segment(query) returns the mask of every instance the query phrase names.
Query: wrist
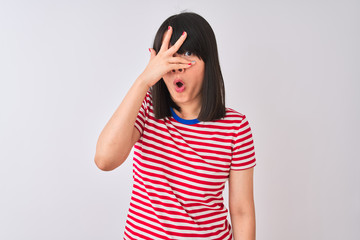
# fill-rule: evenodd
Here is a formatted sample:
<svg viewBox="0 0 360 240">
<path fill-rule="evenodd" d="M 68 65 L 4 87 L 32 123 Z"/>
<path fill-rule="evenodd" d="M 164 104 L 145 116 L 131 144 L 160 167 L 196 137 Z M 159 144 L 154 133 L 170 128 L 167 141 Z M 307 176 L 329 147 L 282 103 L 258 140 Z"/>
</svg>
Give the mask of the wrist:
<svg viewBox="0 0 360 240">
<path fill-rule="evenodd" d="M 147 92 L 151 86 L 149 84 L 146 78 L 143 78 L 145 77 L 141 75 L 136 79 L 135 84 L 143 88 L 144 90 L 145 88 Z"/>
<path fill-rule="evenodd" d="M 138 78 L 137 81 L 139 82 L 148 88 L 148 89 L 158 81 L 155 81 L 153 77 L 149 76 L 149 74 L 144 71 Z"/>
</svg>

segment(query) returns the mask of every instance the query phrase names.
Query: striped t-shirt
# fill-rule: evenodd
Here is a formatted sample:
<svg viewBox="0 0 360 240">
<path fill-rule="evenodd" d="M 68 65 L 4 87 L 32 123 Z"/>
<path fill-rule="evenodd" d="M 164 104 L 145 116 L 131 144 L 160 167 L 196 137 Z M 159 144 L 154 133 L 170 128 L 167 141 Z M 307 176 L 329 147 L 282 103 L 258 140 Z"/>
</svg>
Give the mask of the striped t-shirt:
<svg viewBox="0 0 360 240">
<path fill-rule="evenodd" d="M 141 137 L 134 146 L 133 171 L 133 188 L 125 226 L 124 239 L 130 240 L 137 239 L 171 239 L 206 240 L 204 239 L 232 240 L 232 230 L 231 223 L 227 220 L 228 210 L 224 204 L 222 193 L 226 182 L 229 177 L 230 170 L 243 170 L 256 166 L 256 161 L 251 129 L 246 116 L 230 108 L 226 108 L 226 114 L 223 119 L 206 122 L 182 119 L 172 109 L 172 117 L 166 117 L 162 119 L 154 119 L 151 90 L 149 90 L 144 98 L 134 126 L 139 130 Z"/>
</svg>

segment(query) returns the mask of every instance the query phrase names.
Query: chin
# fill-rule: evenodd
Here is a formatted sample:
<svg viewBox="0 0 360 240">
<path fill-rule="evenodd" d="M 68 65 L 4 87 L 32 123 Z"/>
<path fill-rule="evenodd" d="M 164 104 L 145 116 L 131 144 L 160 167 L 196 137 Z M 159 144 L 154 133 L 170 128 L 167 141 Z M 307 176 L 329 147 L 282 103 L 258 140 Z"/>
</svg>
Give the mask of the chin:
<svg viewBox="0 0 360 240">
<path fill-rule="evenodd" d="M 188 100 L 188 96 L 183 95 L 185 94 L 179 95 L 175 95 L 177 94 L 176 92 L 174 96 L 173 94 L 170 94 L 172 99 L 175 103 L 179 102 L 180 103 L 186 102 Z"/>
</svg>

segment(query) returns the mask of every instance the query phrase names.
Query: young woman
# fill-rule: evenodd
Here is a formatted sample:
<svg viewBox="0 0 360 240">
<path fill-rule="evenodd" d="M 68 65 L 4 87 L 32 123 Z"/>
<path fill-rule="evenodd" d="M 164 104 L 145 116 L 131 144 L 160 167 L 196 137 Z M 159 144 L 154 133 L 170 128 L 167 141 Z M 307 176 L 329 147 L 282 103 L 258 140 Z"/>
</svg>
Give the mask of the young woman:
<svg viewBox="0 0 360 240">
<path fill-rule="evenodd" d="M 251 129 L 245 115 L 225 106 L 225 95 L 223 79 L 220 68 L 215 37 L 212 29 L 206 20 L 197 14 L 188 12 L 172 16 L 165 20 L 156 34 L 149 63 L 143 72 L 136 80 L 115 112 L 101 133 L 96 148 L 95 163 L 100 169 L 107 171 L 115 169 L 125 161 L 134 145 L 133 172 L 133 190 L 124 233 L 124 239 L 228 239 L 255 240 L 255 212 L 253 196 L 253 168 L 256 164 L 254 146 Z M 229 208 L 231 223 L 227 220 L 228 210 L 224 204 L 222 193 L 227 180 L 229 180 Z"/>
</svg>

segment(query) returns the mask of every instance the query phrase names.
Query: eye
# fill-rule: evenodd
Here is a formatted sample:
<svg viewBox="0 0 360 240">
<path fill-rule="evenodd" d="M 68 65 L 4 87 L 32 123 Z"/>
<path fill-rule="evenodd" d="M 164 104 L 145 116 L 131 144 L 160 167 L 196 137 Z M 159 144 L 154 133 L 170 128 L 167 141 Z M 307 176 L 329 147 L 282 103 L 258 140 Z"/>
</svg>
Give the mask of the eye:
<svg viewBox="0 0 360 240">
<path fill-rule="evenodd" d="M 186 56 L 191 56 L 192 54 L 192 52 L 188 51 L 187 51 L 183 54 Z"/>
</svg>

